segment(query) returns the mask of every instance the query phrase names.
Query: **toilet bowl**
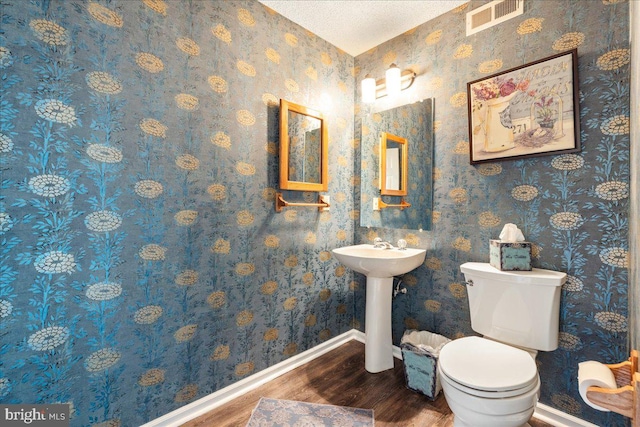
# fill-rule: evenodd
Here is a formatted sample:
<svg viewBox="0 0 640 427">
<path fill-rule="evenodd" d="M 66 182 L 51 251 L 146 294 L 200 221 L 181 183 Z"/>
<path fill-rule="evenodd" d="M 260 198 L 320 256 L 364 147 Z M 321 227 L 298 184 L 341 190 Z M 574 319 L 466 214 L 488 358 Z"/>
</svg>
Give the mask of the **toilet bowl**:
<svg viewBox="0 0 640 427">
<path fill-rule="evenodd" d="M 454 427 L 517 427 L 524 426 L 533 414 L 539 396 L 540 380 L 534 360 L 528 352 L 502 343 L 479 337 L 468 337 L 455 340 L 445 345 L 440 353 L 438 367 L 440 379 L 445 396 L 451 410 L 454 414 Z"/>
</svg>

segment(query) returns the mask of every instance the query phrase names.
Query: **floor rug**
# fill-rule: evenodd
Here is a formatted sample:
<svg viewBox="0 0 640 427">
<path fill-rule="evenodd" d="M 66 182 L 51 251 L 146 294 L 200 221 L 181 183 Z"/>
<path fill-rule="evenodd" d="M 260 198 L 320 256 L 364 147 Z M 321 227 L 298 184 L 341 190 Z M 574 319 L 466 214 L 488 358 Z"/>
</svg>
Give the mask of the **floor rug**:
<svg viewBox="0 0 640 427">
<path fill-rule="evenodd" d="M 253 412 L 246 427 L 274 427 L 278 426 L 285 427 L 374 427 L 374 413 L 372 409 L 363 409 L 321 404 L 266 398 L 262 397 Z"/>
</svg>

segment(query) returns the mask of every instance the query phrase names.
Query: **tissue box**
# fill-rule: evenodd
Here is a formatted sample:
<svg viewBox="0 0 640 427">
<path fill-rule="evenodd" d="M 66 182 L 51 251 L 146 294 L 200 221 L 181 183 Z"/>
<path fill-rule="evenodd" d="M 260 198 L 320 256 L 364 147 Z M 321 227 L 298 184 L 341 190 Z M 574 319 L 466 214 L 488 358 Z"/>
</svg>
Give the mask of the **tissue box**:
<svg viewBox="0 0 640 427">
<path fill-rule="evenodd" d="M 499 240 L 490 240 L 490 265 L 502 271 L 531 271 L 531 242 L 503 242 Z"/>
</svg>

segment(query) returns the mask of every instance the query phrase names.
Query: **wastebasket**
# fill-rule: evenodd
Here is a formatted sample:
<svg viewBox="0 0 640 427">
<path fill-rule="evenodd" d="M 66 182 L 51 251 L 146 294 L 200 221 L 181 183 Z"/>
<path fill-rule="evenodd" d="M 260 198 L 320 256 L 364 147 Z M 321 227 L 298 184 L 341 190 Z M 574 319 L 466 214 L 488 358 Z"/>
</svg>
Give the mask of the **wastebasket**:
<svg viewBox="0 0 640 427">
<path fill-rule="evenodd" d="M 428 331 L 406 330 L 402 338 L 400 346 L 403 358 L 404 369 L 406 384 L 407 388 L 423 394 L 433 400 L 435 399 L 441 390 L 437 367 L 439 353 L 443 346 L 451 340 L 443 336 Z"/>
</svg>

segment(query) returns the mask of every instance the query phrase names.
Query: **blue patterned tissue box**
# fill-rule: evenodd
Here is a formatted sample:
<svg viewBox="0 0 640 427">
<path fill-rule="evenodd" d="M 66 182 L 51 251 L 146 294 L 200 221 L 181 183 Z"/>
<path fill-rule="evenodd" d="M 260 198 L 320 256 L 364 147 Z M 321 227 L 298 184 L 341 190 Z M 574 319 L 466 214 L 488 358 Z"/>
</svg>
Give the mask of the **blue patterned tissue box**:
<svg viewBox="0 0 640 427">
<path fill-rule="evenodd" d="M 531 271 L 531 242 L 503 242 L 499 240 L 490 240 L 490 265 L 502 271 Z"/>
</svg>

